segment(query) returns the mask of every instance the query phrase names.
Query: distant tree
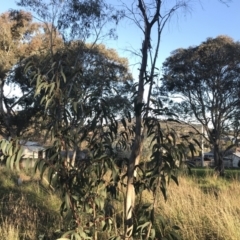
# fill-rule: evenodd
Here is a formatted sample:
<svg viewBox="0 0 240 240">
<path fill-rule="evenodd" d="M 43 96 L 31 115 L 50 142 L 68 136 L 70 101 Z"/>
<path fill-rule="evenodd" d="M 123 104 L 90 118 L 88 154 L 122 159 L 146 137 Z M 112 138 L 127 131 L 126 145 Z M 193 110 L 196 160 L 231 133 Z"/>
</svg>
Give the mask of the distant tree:
<svg viewBox="0 0 240 240">
<path fill-rule="evenodd" d="M 186 119 L 193 118 L 203 125 L 209 140 L 214 150 L 214 158 L 216 170 L 221 174 L 224 172 L 223 157 L 219 147 L 222 135 L 228 131 L 230 126 L 234 123 L 235 116 L 239 116 L 239 108 L 240 100 L 239 96 L 240 90 L 240 42 L 235 42 L 230 37 L 224 36 L 219 36 L 215 38 L 209 38 L 204 42 L 198 46 L 185 49 L 178 49 L 172 52 L 171 56 L 167 58 L 163 65 L 162 92 L 171 97 L 176 95 L 182 100 L 175 104 L 176 111 L 181 117 Z"/>
<path fill-rule="evenodd" d="M 82 2 L 60 1 L 51 1 L 48 5 L 41 1 L 27 1 L 19 1 L 18 5 L 25 6 L 37 13 L 34 17 L 38 22 L 33 22 L 33 16 L 27 12 L 16 10 L 11 10 L 11 12 L 2 15 L 2 40 L 3 38 L 1 53 L 2 60 L 1 65 L 1 79 L 3 79 L 1 90 L 0 108 L 1 112 L 1 134 L 4 136 L 19 136 L 23 137 L 23 133 L 26 135 L 29 125 L 31 130 L 39 128 L 32 128 L 42 116 L 39 103 L 41 97 L 34 97 L 34 88 L 32 80 L 28 76 L 23 74 L 24 67 L 29 60 L 34 59 L 43 63 L 41 59 L 45 58 L 49 53 L 53 59 L 56 50 L 68 45 L 75 49 L 71 41 L 81 32 L 81 38 L 85 40 L 95 34 L 96 39 L 101 37 L 100 31 L 107 20 L 111 19 L 110 14 L 105 13 L 105 18 L 103 15 L 99 16 L 100 8 L 103 13 L 103 2 L 89 4 L 89 2 Z M 124 97 L 127 102 L 126 94 L 120 94 L 111 99 L 112 106 L 117 110 L 120 109 L 118 105 Z M 16 89 L 19 91 L 14 93 L 3 92 L 4 84 Z M 81 51 L 71 57 L 78 58 Z M 86 65 L 87 52 L 85 47 L 85 63 Z M 77 20 L 77 14 L 81 14 L 83 16 Z M 121 87 L 123 92 L 127 85 L 125 84 Z M 74 7 L 74 13 L 79 11 L 80 13 L 70 14 Z M 94 26 L 89 24 L 90 21 L 94 22 Z M 90 55 L 93 57 L 93 47 Z M 109 34 L 114 35 L 112 29 Z M 72 33 L 68 37 L 66 33 Z M 118 91 L 120 88 L 120 82 L 118 85 Z M 106 9 L 110 10 L 106 5 Z M 113 50 L 111 55 L 114 55 Z M 122 96 L 120 100 L 119 96 Z"/>
<path fill-rule="evenodd" d="M 93 130 L 88 125 L 89 121 L 97 117 L 99 110 L 99 104 L 105 103 L 104 113 L 120 117 L 128 112 L 132 112 L 131 99 L 132 92 L 136 90 L 132 82 L 132 77 L 128 69 L 128 63 L 127 59 L 119 57 L 115 50 L 106 48 L 103 44 L 94 44 L 94 46 L 80 42 L 74 41 L 57 50 L 53 55 L 48 55 L 44 56 L 40 55 L 33 56 L 16 68 L 14 77 L 18 79 L 24 78 L 23 82 L 31 82 L 29 91 L 33 91 L 36 95 L 32 96 L 35 102 L 34 109 L 39 109 L 39 120 L 43 130 L 52 131 L 52 127 L 55 126 L 55 135 L 64 134 L 63 138 L 69 138 L 68 134 L 75 138 L 68 143 L 68 149 L 77 149 L 82 140 L 86 140 L 82 137 L 88 132 Z M 47 107 L 41 107 L 46 104 Z M 52 136 L 46 135 L 47 138 Z"/>
<path fill-rule="evenodd" d="M 116 11 L 112 6 L 112 5 L 103 0 L 97 0 L 99 1 L 91 0 L 51 0 L 47 2 L 44 0 L 32 1 L 34 0 L 21 0 L 17 1 L 18 6 L 24 7 L 35 13 L 38 20 L 44 23 L 49 23 L 48 28 L 49 33 L 53 33 L 55 31 L 61 32 L 61 34 L 66 42 L 73 40 L 89 41 L 90 38 L 92 42 L 102 40 L 107 37 L 116 37 L 115 30 L 115 23 L 118 23 L 123 16 L 121 11 Z"/>
<path fill-rule="evenodd" d="M 0 134 L 4 136 L 16 136 L 19 131 L 15 130 L 20 127 L 14 124 L 16 115 L 13 110 L 16 102 L 16 94 L 14 95 L 12 91 L 10 97 L 8 93 L 4 92 L 4 86 L 10 81 L 11 71 L 21 59 L 29 56 L 38 50 L 42 43 L 41 38 L 38 37 L 41 35 L 41 24 L 33 22 L 31 14 L 29 12 L 19 11 L 17 12 L 11 12 L 4 13 L 0 15 L 0 121 L 1 127 Z M 24 93 L 22 98 L 25 98 Z"/>
</svg>

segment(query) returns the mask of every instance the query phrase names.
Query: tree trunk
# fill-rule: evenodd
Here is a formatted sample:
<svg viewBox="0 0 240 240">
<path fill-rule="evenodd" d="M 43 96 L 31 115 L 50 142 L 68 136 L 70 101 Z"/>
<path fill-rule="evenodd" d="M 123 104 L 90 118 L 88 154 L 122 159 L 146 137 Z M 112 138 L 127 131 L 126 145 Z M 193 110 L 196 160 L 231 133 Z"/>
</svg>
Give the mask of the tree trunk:
<svg viewBox="0 0 240 240">
<path fill-rule="evenodd" d="M 4 87 L 4 83 L 5 79 L 4 78 L 0 78 L 0 115 L 2 126 L 1 134 L 4 138 L 8 139 L 10 137 L 16 137 L 16 133 L 12 127 L 11 124 L 11 113 L 8 107 L 6 106 L 7 109 L 4 110 L 4 93 L 3 89 Z"/>
<path fill-rule="evenodd" d="M 135 191 L 134 184 L 135 170 L 135 166 L 139 163 L 141 151 L 142 151 L 142 146 L 143 140 L 141 136 L 135 136 L 135 140 L 129 161 L 127 173 L 127 190 L 126 194 L 125 213 L 125 240 L 130 239 L 131 239 L 133 227 L 133 221 L 132 214 L 135 204 Z"/>
<path fill-rule="evenodd" d="M 215 169 L 218 175 L 223 176 L 224 176 L 224 167 L 223 158 L 219 148 L 219 144 L 218 141 L 219 143 L 218 139 L 214 144 L 214 159 Z"/>
<path fill-rule="evenodd" d="M 125 228 L 124 239 L 126 240 L 132 238 L 133 224 L 133 219 L 132 214 L 135 204 L 135 199 L 134 178 L 136 175 L 135 168 L 139 163 L 142 150 L 143 143 L 144 137 L 141 130 L 142 124 L 142 109 L 143 105 L 144 85 L 144 78 L 145 80 L 147 70 L 148 54 L 149 47 L 151 46 L 151 31 L 152 27 L 156 21 L 158 21 L 159 17 L 161 1 L 156 1 L 157 5 L 155 14 L 150 23 L 147 15 L 146 10 L 142 0 L 138 0 L 138 7 L 141 12 L 144 22 L 144 38 L 141 51 L 142 51 L 142 58 L 140 70 L 139 74 L 138 89 L 137 95 L 135 101 L 135 107 L 134 105 L 136 123 L 135 134 L 135 138 L 133 148 L 129 160 L 127 174 L 127 190 L 125 208 Z"/>
</svg>

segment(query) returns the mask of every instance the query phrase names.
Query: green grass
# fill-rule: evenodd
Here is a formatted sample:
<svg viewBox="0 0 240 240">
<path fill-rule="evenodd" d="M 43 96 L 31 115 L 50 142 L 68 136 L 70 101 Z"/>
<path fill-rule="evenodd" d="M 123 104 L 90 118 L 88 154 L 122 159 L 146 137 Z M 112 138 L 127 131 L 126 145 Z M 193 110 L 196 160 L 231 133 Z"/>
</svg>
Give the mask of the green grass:
<svg viewBox="0 0 240 240">
<path fill-rule="evenodd" d="M 199 167 L 193 167 L 195 168 L 191 168 L 190 171 L 185 171 L 185 174 L 187 174 L 191 176 L 197 177 L 201 177 L 214 176 L 215 174 L 215 172 L 213 168 Z M 240 179 L 240 169 L 225 169 L 225 174 L 224 178 L 229 179 Z"/>
</svg>

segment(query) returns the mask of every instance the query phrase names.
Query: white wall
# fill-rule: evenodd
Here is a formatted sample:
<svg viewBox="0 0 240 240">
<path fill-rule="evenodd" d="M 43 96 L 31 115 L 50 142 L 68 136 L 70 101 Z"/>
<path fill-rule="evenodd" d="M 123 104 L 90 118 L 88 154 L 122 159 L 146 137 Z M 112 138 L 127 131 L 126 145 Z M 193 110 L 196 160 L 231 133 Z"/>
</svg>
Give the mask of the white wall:
<svg viewBox="0 0 240 240">
<path fill-rule="evenodd" d="M 238 156 L 234 155 L 233 154 L 232 161 L 232 165 L 233 167 L 238 168 L 238 163 L 240 159 Z"/>
</svg>

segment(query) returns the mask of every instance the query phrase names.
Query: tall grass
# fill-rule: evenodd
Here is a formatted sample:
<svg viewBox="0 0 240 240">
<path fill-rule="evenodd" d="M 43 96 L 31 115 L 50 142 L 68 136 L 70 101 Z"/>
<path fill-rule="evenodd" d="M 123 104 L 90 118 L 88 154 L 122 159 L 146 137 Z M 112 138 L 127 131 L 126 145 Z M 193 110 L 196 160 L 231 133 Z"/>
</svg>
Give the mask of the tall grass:
<svg viewBox="0 0 240 240">
<path fill-rule="evenodd" d="M 240 185 L 238 180 L 227 181 L 225 180 L 215 178 L 212 176 L 207 176 L 202 179 L 185 177 L 181 177 L 179 186 L 172 184 L 169 186 L 168 199 L 166 203 L 164 203 L 163 199 L 159 199 L 158 213 L 169 219 L 169 224 L 177 224 L 180 228 L 179 233 L 182 237 L 183 240 L 236 240 L 240 239 Z"/>
<path fill-rule="evenodd" d="M 60 199 L 55 195 L 50 193 L 39 180 L 37 177 L 33 178 L 22 173 L 23 182 L 21 186 L 17 185 L 18 174 L 1 167 L 0 172 L 0 239 L 17 240 L 32 240 L 39 239 L 39 236 L 45 236 L 45 239 L 56 239 L 54 231 L 61 228 L 61 220 L 59 214 Z"/>
<path fill-rule="evenodd" d="M 20 240 L 20 234 L 18 228 L 12 224 L 7 220 L 5 220 L 5 222 L 4 220 L 0 226 L 0 239 L 19 240 Z"/>
<path fill-rule="evenodd" d="M 157 232 L 163 231 L 160 225 L 160 215 L 166 219 L 165 224 L 166 232 L 174 225 L 180 226 L 179 234 L 183 240 L 240 240 L 240 184 L 237 174 L 235 179 L 228 179 L 216 178 L 210 170 L 209 173 L 199 177 L 180 176 L 179 181 L 179 187 L 172 182 L 168 188 L 168 199 L 166 203 L 161 195 L 159 196 L 156 215 L 156 224 Z M 56 196 L 45 190 L 37 179 L 30 179 L 26 176 L 21 187 L 16 184 L 17 174 L 0 169 L 0 239 L 17 240 L 36 240 L 41 235 L 53 240 L 57 238 L 53 231 L 61 228 L 61 223 L 59 213 L 60 199 Z M 118 200 L 113 204 L 116 211 L 116 217 L 119 224 L 123 222 L 122 216 L 123 206 L 122 201 L 124 200 L 118 196 Z M 153 197 L 147 192 L 143 194 L 144 202 L 149 201 Z M 104 233 L 99 234 L 99 239 L 106 239 L 111 236 L 111 233 Z M 160 239 L 157 234 L 156 239 Z"/>
</svg>

